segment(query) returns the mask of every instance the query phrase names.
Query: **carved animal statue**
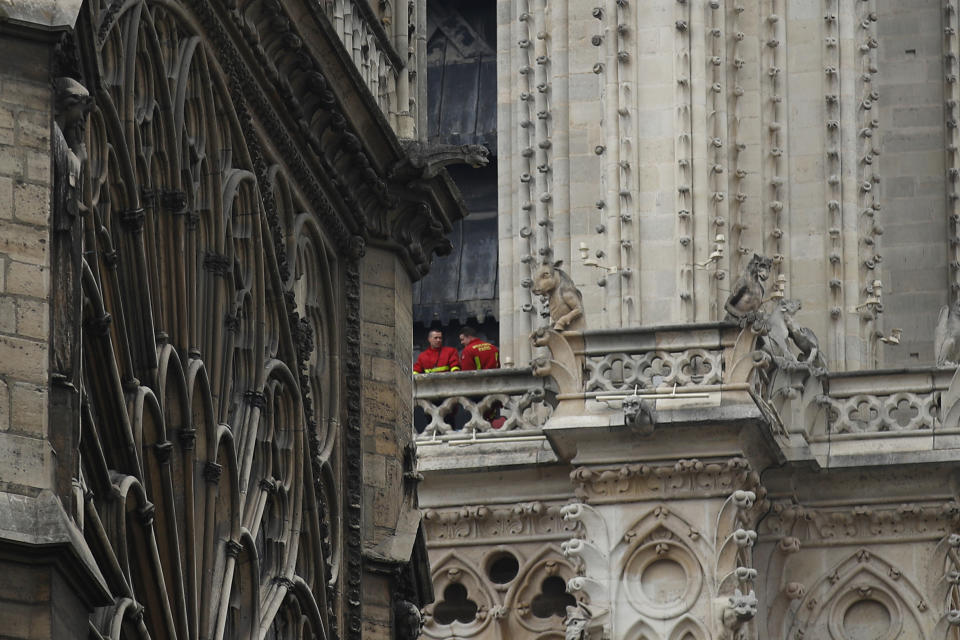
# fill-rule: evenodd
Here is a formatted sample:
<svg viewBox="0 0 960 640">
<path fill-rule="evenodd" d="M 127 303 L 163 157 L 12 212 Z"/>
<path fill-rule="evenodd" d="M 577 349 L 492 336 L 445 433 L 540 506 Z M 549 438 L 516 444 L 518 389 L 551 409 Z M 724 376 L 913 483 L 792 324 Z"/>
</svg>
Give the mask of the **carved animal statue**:
<svg viewBox="0 0 960 640">
<path fill-rule="evenodd" d="M 754 319 L 763 302 L 764 290 L 763 283 L 769 276 L 773 261 L 769 258 L 754 254 L 741 275 L 734 284 L 727 300 L 724 305 L 728 315 L 725 319 L 738 321 L 742 327 Z"/>
<path fill-rule="evenodd" d="M 579 330 L 584 328 L 582 296 L 570 277 L 560 268 L 562 261 L 557 261 L 552 264 L 542 265 L 533 276 L 533 283 L 531 289 L 534 294 L 548 297 L 551 321 L 554 329 L 558 331 L 569 330 Z"/>
<path fill-rule="evenodd" d="M 587 624 L 590 618 L 590 613 L 581 606 L 566 606 L 565 631 L 565 640 L 588 640 Z"/>
<path fill-rule="evenodd" d="M 643 399 L 637 395 L 632 395 L 623 399 L 623 407 L 625 424 L 635 432 L 643 436 L 647 436 L 653 433 L 656 423 L 655 411 L 648 400 Z"/>
<path fill-rule="evenodd" d="M 722 640 L 742 640 L 745 636 L 742 632 L 743 626 L 757 615 L 758 601 L 753 590 L 746 594 L 737 589 L 723 610 L 721 618 L 723 629 L 719 637 Z"/>
<path fill-rule="evenodd" d="M 791 299 L 782 300 L 781 306 L 785 307 L 784 320 L 790 339 L 794 342 L 800 353 L 799 361 L 804 362 L 810 365 L 825 368 L 825 362 L 820 351 L 817 337 L 811 329 L 799 325 L 794 316 L 796 312 L 800 310 L 801 304 L 799 300 Z"/>
<path fill-rule="evenodd" d="M 423 619 L 420 610 L 411 602 L 404 600 L 398 600 L 394 606 L 394 612 L 395 624 L 397 632 L 396 637 L 399 640 L 415 640 L 420 637 L 423 625 Z"/>
<path fill-rule="evenodd" d="M 935 342 L 934 351 L 936 358 L 936 366 L 941 367 L 950 367 L 960 365 L 960 297 L 949 306 L 945 305 L 941 308 L 937 325 L 935 331 Z"/>
<path fill-rule="evenodd" d="M 86 160 L 87 155 L 84 140 L 87 115 L 93 107 L 93 100 L 86 88 L 74 79 L 67 77 L 59 77 L 54 81 L 55 95 L 55 122 L 63 137 L 69 150 L 67 156 L 69 168 L 68 179 L 70 188 L 75 188 L 79 178 L 82 162 Z"/>
</svg>

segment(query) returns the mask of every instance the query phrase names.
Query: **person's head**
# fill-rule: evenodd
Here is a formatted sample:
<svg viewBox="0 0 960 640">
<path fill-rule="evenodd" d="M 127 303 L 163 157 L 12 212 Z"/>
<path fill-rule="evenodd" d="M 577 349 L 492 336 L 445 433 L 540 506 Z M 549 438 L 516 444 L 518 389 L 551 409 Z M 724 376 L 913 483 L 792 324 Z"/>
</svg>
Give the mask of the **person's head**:
<svg viewBox="0 0 960 640">
<path fill-rule="evenodd" d="M 476 330 L 473 327 L 467 326 L 460 328 L 459 334 L 459 338 L 461 345 L 465 346 L 478 337 Z"/>
<path fill-rule="evenodd" d="M 431 348 L 438 349 L 442 348 L 443 342 L 443 335 L 441 331 L 437 329 L 428 331 L 428 342 Z"/>
</svg>

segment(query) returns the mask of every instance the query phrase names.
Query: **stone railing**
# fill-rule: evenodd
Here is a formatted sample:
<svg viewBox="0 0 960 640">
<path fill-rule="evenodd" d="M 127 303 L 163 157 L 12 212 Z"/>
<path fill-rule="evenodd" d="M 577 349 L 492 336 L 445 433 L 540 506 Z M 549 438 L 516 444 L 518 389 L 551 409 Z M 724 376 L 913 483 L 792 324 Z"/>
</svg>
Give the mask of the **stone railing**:
<svg viewBox="0 0 960 640">
<path fill-rule="evenodd" d="M 827 408 L 827 425 L 830 434 L 876 434 L 886 432 L 912 432 L 937 429 L 942 426 L 941 405 L 942 394 L 948 390 L 955 371 L 946 369 L 918 369 L 908 370 L 861 372 L 853 374 L 834 374 L 829 377 L 829 392 L 819 400 Z"/>
<path fill-rule="evenodd" d="M 574 349 L 575 354 L 584 356 L 585 392 L 622 391 L 670 387 L 701 386 L 723 383 L 724 350 L 733 347 L 737 332 L 719 325 L 686 325 L 627 329 L 621 330 L 583 332 L 583 349 Z"/>
<path fill-rule="evenodd" d="M 320 0 L 319 3 L 356 67 L 362 79 L 390 124 L 401 138 L 414 138 L 413 118 L 411 114 L 411 83 L 407 60 L 410 50 L 410 11 L 391 12 L 387 15 L 377 16 L 367 0 Z M 413 6 L 412 2 L 404 2 L 403 6 Z"/>
<path fill-rule="evenodd" d="M 519 434 L 539 432 L 552 413 L 551 394 L 544 378 L 535 377 L 530 368 L 479 371 L 414 375 L 414 390 L 417 409 L 414 419 L 418 442 L 446 436 L 462 437 L 485 432 Z"/>
</svg>

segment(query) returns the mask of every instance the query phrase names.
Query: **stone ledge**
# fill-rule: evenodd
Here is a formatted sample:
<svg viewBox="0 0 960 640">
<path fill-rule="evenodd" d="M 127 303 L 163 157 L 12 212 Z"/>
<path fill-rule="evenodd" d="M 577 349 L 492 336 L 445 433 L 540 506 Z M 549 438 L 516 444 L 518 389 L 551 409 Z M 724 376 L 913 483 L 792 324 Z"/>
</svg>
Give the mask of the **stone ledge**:
<svg viewBox="0 0 960 640">
<path fill-rule="evenodd" d="M 55 31 L 74 28 L 83 0 L 0 0 L 0 29 L 4 29 L 8 26 L 13 25 L 19 30 Z"/>
<path fill-rule="evenodd" d="M 57 498 L 50 491 L 42 491 L 35 495 L 29 496 L 0 492 L 0 559 L 21 563 L 51 565 L 72 585 L 76 593 L 80 594 L 89 608 L 111 604 L 112 600 L 108 586 L 83 538 L 82 532 L 70 521 Z"/>
</svg>

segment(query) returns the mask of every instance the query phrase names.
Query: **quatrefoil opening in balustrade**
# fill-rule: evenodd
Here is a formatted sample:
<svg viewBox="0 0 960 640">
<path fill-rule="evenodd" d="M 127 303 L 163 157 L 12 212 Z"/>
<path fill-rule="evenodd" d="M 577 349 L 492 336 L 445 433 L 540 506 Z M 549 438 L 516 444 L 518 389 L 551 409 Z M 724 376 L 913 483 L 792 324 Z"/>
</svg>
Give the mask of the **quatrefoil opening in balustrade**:
<svg viewBox="0 0 960 640">
<path fill-rule="evenodd" d="M 560 576 L 549 576 L 542 582 L 540 593 L 534 597 L 531 603 L 531 612 L 538 618 L 544 619 L 553 616 L 564 617 L 566 613 L 566 606 L 576 606 L 576 599 L 570 594 L 566 592 L 566 584 Z"/>
<path fill-rule="evenodd" d="M 892 423 L 901 429 L 907 428 L 913 425 L 916 421 L 920 414 L 919 408 L 907 398 L 901 398 L 896 403 L 888 412 L 889 417 Z"/>
<path fill-rule="evenodd" d="M 468 593 L 466 587 L 458 583 L 448 585 L 444 590 L 443 600 L 437 604 L 434 610 L 434 619 L 438 624 L 449 625 L 455 622 L 468 623 L 475 621 L 478 610 L 478 606 L 476 602 L 468 598 Z"/>
</svg>

